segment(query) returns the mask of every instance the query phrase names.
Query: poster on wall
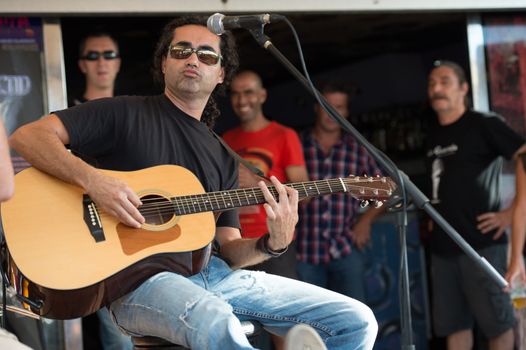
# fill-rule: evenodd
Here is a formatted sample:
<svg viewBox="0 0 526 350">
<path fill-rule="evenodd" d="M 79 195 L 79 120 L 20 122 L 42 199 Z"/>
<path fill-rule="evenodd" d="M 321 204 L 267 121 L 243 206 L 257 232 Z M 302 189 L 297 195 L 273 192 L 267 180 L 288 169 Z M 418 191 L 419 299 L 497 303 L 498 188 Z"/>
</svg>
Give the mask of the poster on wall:
<svg viewBox="0 0 526 350">
<path fill-rule="evenodd" d="M 490 98 L 490 106 L 492 110 L 502 115 L 513 129 L 522 135 L 526 136 L 526 44 L 526 15 L 489 15 L 484 18 L 484 36 L 488 70 Z"/>
<path fill-rule="evenodd" d="M 43 49 L 42 22 L 41 18 L 17 17 L 0 17 L 0 116 L 9 135 L 20 126 L 41 117 L 44 113 L 43 76 Z M 14 154 L 12 158 L 16 173 L 27 165 L 24 160 Z"/>
</svg>

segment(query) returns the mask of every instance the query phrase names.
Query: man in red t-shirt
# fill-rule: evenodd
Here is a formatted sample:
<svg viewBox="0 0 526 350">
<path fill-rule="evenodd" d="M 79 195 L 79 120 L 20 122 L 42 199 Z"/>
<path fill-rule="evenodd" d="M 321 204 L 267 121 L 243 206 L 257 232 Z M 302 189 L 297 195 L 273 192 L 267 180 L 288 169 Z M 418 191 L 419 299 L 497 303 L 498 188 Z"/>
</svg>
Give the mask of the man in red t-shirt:
<svg viewBox="0 0 526 350">
<path fill-rule="evenodd" d="M 238 154 L 260 170 L 268 177 L 274 175 L 282 182 L 300 182 L 308 180 L 302 148 L 297 135 L 295 131 L 265 117 L 263 113 L 262 106 L 267 97 L 267 93 L 262 84 L 262 79 L 253 71 L 242 71 L 235 76 L 231 84 L 231 101 L 233 109 L 240 121 L 240 126 L 229 131 L 223 135 L 224 139 Z M 266 232 L 266 215 L 262 206 L 243 207 L 240 211 L 240 220 L 242 227 L 242 237 L 253 238 L 261 236 Z M 240 188 L 255 187 L 260 179 L 244 166 L 240 164 L 239 176 Z"/>
<path fill-rule="evenodd" d="M 242 71 L 233 78 L 231 85 L 231 101 L 233 109 L 240 121 L 240 126 L 226 132 L 223 137 L 230 147 L 241 156 L 263 172 L 265 176 L 269 177 L 273 175 L 283 182 L 302 182 L 308 180 L 302 148 L 297 133 L 293 130 L 265 117 L 263 113 L 262 107 L 267 97 L 267 92 L 263 86 L 260 76 L 252 71 Z M 265 234 L 267 230 L 265 209 L 260 205 L 240 208 L 241 235 L 246 238 L 260 237 Z M 294 241 L 289 247 L 287 252 L 277 258 L 270 259 L 261 264 L 252 267 L 251 269 L 260 270 L 279 275 L 297 279 L 296 266 L 296 251 Z M 241 188 L 255 187 L 261 179 L 241 164 L 239 168 L 239 183 Z M 274 339 L 275 344 L 279 350 L 280 339 Z"/>
</svg>

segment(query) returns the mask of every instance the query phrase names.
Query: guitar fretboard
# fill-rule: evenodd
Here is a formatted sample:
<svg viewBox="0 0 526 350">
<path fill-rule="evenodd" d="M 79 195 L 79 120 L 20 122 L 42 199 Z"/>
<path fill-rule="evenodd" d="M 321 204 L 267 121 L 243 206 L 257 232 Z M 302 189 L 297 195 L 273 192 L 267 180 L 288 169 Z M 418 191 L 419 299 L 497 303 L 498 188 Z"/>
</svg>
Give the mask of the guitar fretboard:
<svg viewBox="0 0 526 350">
<path fill-rule="evenodd" d="M 173 197 L 171 200 L 176 215 L 184 215 L 202 212 L 213 211 L 223 211 L 241 207 L 266 203 L 262 190 L 258 187 L 225 191 L 211 192 L 203 194 Z M 300 198 L 311 197 L 343 192 L 348 192 L 361 199 L 370 196 L 370 198 L 388 198 L 392 192 L 389 184 L 387 189 L 378 189 L 377 183 L 387 184 L 385 178 L 369 178 L 351 177 L 349 178 L 341 178 L 286 184 L 297 190 Z M 268 186 L 270 192 L 276 199 L 280 196 L 274 186 Z"/>
</svg>

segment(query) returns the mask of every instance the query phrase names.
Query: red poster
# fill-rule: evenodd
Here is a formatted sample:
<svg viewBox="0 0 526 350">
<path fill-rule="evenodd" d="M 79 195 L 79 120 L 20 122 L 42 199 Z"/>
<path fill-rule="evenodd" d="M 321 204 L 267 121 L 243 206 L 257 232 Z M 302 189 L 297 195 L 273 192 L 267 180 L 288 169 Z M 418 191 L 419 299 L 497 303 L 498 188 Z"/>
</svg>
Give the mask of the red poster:
<svg viewBox="0 0 526 350">
<path fill-rule="evenodd" d="M 526 47 L 525 43 L 526 33 L 526 15 L 503 16 L 493 15 L 485 17 L 484 24 L 484 36 L 488 68 L 490 99 L 490 105 L 492 110 L 502 115 L 513 129 L 522 135 L 526 135 Z"/>
</svg>

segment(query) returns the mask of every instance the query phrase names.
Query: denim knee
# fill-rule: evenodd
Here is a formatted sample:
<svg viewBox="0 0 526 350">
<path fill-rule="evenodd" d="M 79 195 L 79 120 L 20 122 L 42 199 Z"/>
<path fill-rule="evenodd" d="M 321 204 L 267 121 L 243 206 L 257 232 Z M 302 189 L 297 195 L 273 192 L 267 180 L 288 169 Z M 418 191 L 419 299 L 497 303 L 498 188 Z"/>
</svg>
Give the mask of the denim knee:
<svg viewBox="0 0 526 350">
<path fill-rule="evenodd" d="M 365 324 L 364 329 L 364 338 L 366 343 L 371 344 L 371 349 L 375 341 L 377 336 L 378 330 L 378 323 L 372 310 L 368 307 L 366 307 L 366 311 L 364 311 L 363 316 Z"/>
<path fill-rule="evenodd" d="M 243 333 L 240 329 L 239 321 L 233 313 L 232 306 L 219 298 L 214 296 L 201 299 L 188 304 L 184 314 L 180 315 L 179 319 L 187 329 L 186 334 L 188 345 L 193 349 L 208 349 L 215 348 L 218 342 L 226 341 L 225 347 L 227 343 L 231 345 L 229 341 L 232 337 Z M 211 340 L 215 344 L 209 344 Z"/>
<path fill-rule="evenodd" d="M 378 324 L 372 310 L 366 305 L 360 302 L 354 300 L 352 307 L 352 312 L 347 313 L 346 317 L 347 321 L 344 322 L 347 326 L 345 330 L 345 336 L 335 338 L 334 340 L 335 344 L 352 344 L 352 349 L 372 349 L 376 339 L 378 331 Z"/>
</svg>

